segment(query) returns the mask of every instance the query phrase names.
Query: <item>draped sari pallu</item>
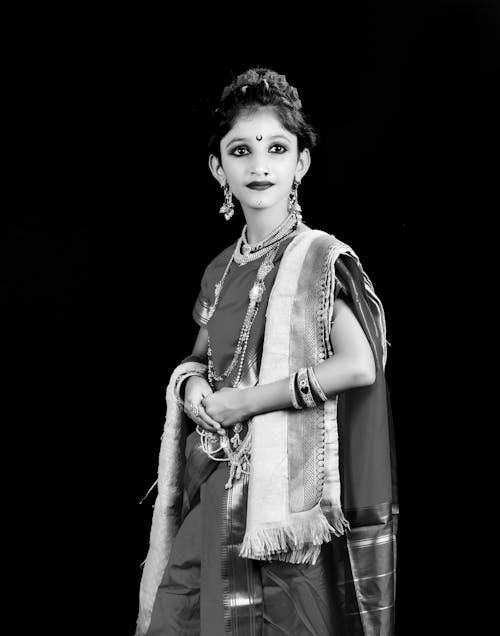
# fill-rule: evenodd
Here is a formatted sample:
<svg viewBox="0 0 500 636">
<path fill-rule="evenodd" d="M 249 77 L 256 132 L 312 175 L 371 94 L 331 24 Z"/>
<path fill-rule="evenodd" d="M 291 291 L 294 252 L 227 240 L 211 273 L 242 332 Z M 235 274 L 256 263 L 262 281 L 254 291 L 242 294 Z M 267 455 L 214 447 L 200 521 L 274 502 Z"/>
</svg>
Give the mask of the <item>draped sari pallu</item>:
<svg viewBox="0 0 500 636">
<path fill-rule="evenodd" d="M 221 528 L 222 564 L 226 634 L 261 634 L 261 598 L 254 572 L 245 561 L 276 559 L 298 563 L 314 563 L 324 543 L 330 542 L 335 596 L 332 601 L 340 611 L 339 632 L 346 636 L 391 636 L 394 632 L 397 508 L 396 473 L 391 413 L 384 373 L 386 357 L 385 322 L 383 308 L 353 249 L 323 231 L 306 229 L 293 238 L 285 252 L 268 302 L 259 384 L 284 378 L 300 368 L 315 365 L 333 354 L 330 339 L 336 284 L 341 286 L 369 341 L 378 367 L 375 384 L 347 391 L 313 409 L 277 411 L 256 416 L 248 424 L 253 446 L 250 475 L 234 482 L 226 496 L 226 516 Z M 137 635 L 146 634 L 154 601 L 175 536 L 185 516 L 199 495 L 199 487 L 217 465 L 194 444 L 186 454 L 186 429 L 182 404 L 176 389 L 178 379 L 191 369 L 204 367 L 193 361 L 175 368 L 167 389 L 167 413 L 160 451 L 157 496 L 154 509 L 149 548 L 141 581 Z M 351 528 L 343 536 L 331 536 L 345 516 Z M 248 606 L 243 600 L 251 581 L 253 611 L 250 628 Z"/>
</svg>

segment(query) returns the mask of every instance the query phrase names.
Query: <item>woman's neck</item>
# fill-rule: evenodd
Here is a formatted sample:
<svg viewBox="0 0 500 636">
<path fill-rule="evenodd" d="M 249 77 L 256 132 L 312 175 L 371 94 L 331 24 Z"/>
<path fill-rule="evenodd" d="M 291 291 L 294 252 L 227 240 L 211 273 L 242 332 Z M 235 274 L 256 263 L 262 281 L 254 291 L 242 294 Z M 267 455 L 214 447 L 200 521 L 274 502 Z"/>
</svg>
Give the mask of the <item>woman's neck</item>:
<svg viewBox="0 0 500 636">
<path fill-rule="evenodd" d="M 269 234 L 287 217 L 287 211 L 275 210 L 258 210 L 256 211 L 252 210 L 249 212 L 245 212 L 245 216 L 247 227 L 247 239 L 249 244 L 254 244 L 260 241 Z"/>
</svg>

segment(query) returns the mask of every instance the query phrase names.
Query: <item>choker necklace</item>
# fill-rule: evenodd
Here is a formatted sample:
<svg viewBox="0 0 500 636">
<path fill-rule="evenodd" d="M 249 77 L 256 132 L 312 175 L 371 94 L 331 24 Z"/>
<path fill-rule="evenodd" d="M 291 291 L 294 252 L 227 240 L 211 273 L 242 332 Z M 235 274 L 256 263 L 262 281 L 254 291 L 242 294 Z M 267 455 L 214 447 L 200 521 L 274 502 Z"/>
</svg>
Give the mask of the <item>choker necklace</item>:
<svg viewBox="0 0 500 636">
<path fill-rule="evenodd" d="M 289 213 L 285 219 L 265 237 L 257 243 L 251 245 L 247 242 L 246 235 L 247 225 L 245 225 L 235 248 L 233 256 L 236 263 L 241 266 L 249 262 L 257 259 L 265 255 L 277 242 L 291 234 L 297 227 L 300 222 L 296 213 Z"/>
<path fill-rule="evenodd" d="M 262 240 L 252 244 L 248 243 L 247 236 L 248 227 L 249 226 L 245 225 L 242 231 L 241 237 L 243 242 L 243 246 L 242 250 L 244 254 L 248 253 L 252 253 L 261 248 L 271 239 L 279 232 L 290 223 L 290 212 L 277 227 L 271 230 Z"/>
</svg>

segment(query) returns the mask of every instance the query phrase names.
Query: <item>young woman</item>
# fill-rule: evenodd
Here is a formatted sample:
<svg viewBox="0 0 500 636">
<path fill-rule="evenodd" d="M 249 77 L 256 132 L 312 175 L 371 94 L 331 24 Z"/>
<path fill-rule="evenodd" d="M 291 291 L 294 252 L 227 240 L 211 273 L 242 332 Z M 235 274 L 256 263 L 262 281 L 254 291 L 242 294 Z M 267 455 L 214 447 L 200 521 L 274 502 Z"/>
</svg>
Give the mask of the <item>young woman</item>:
<svg viewBox="0 0 500 636">
<path fill-rule="evenodd" d="M 225 89 L 215 113 L 209 160 L 210 170 L 225 192 L 221 212 L 228 220 L 233 214 L 235 197 L 241 206 L 246 223 L 237 241 L 217 255 L 205 269 L 193 315 L 200 329 L 191 355 L 174 370 L 167 391 L 167 415 L 160 453 L 158 485 L 149 549 L 143 572 L 137 633 L 148 636 L 309 634 L 323 636 L 394 633 L 395 541 L 397 513 L 391 426 L 384 372 L 386 353 L 384 310 L 353 249 L 328 233 L 304 225 L 296 191 L 309 170 L 316 134 L 304 115 L 298 93 L 282 75 L 260 67 L 241 74 Z"/>
</svg>

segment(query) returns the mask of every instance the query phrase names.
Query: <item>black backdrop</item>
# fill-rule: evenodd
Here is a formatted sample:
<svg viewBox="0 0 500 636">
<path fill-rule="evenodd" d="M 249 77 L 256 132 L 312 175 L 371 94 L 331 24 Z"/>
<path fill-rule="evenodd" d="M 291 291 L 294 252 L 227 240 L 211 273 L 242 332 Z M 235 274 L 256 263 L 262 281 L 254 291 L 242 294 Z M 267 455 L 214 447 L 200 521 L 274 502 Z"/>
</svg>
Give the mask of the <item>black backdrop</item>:
<svg viewBox="0 0 500 636">
<path fill-rule="evenodd" d="M 468 291 L 474 288 L 468 258 L 474 231 L 494 209 L 485 194 L 497 174 L 491 158 L 498 100 L 498 6 L 479 2 L 418 4 L 366 9 L 341 2 L 330 15 L 311 13 L 310 25 L 299 12 L 289 23 L 250 15 L 244 29 L 223 13 L 210 22 L 150 15 L 56 15 L 31 16 L 29 30 L 21 20 L 4 56 L 3 173 L 6 197 L 3 219 L 3 315 L 7 318 L 8 394 L 14 401 L 8 428 L 13 434 L 17 470 L 9 470 L 9 519 L 18 520 L 17 511 L 26 512 L 30 523 L 12 522 L 14 555 L 28 553 L 29 565 L 17 568 L 22 613 L 13 616 L 27 632 L 51 625 L 65 633 L 133 634 L 141 563 L 146 555 L 153 494 L 140 506 L 139 502 L 156 477 L 156 463 L 165 410 L 164 393 L 172 369 L 191 350 L 197 330 L 190 313 L 206 263 L 241 232 L 242 213 L 227 223 L 218 213 L 221 192 L 206 169 L 206 108 L 232 76 L 255 64 L 275 68 L 297 87 L 322 139 L 299 195 L 307 224 L 335 233 L 357 251 L 386 307 L 390 346 L 387 373 L 392 393 L 399 459 L 401 509 L 398 591 L 398 633 L 438 633 L 449 626 L 450 609 L 429 618 L 442 604 L 443 587 L 449 588 L 455 556 L 447 554 L 440 532 L 453 526 L 456 480 L 448 460 L 456 451 L 449 405 L 461 397 L 444 382 L 450 375 L 449 352 L 461 349 L 461 323 Z"/>
</svg>

